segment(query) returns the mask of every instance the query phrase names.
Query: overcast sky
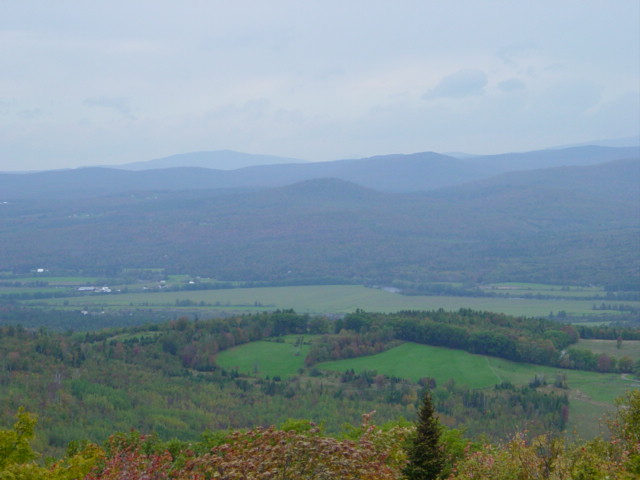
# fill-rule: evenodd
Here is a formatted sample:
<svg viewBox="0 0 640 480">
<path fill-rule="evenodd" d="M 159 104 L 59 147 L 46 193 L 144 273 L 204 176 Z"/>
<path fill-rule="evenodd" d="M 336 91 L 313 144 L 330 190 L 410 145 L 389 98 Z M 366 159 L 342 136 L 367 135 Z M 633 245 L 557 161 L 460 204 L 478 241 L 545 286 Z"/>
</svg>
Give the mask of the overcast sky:
<svg viewBox="0 0 640 480">
<path fill-rule="evenodd" d="M 488 153 L 529 150 L 640 133 L 640 2 L 636 0 L 499 0 L 220 0 L 104 0 L 0 0 L 0 170 L 48 169 L 139 161 L 192 151 L 229 149 L 243 152 L 277 155 L 316 161 L 422 151 Z"/>
</svg>

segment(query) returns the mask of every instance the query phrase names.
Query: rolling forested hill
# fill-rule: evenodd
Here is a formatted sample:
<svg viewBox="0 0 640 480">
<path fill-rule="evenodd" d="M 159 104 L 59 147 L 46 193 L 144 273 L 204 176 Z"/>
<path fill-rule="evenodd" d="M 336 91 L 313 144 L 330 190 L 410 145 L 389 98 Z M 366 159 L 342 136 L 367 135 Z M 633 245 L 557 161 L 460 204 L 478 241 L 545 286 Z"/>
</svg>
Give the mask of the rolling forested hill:
<svg viewBox="0 0 640 480">
<path fill-rule="evenodd" d="M 390 283 L 394 281 L 541 281 L 565 284 L 637 284 L 640 225 L 639 205 L 640 191 L 640 161 L 622 160 L 604 164 L 515 172 L 476 182 L 432 191 L 413 193 L 382 192 L 338 179 L 314 179 L 275 188 L 229 189 L 149 190 L 140 184 L 135 192 L 81 199 L 35 198 L 8 201 L 0 206 L 1 269 L 20 271 L 39 268 L 110 272 L 127 267 L 154 268 L 224 279 L 298 283 L 336 281 Z M 105 170 L 110 175 L 146 173 Z M 88 179 L 77 188 L 94 189 Z M 178 184 L 187 177 L 175 177 Z M 145 172 L 160 175 L 162 170 Z"/>
</svg>

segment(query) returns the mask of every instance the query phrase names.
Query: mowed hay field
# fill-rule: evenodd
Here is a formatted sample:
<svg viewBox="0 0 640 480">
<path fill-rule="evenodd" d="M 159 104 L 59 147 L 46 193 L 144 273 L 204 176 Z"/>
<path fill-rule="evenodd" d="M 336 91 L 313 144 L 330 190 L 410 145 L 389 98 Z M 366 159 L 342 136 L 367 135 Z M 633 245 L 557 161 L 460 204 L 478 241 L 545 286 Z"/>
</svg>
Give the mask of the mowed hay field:
<svg viewBox="0 0 640 480">
<path fill-rule="evenodd" d="M 463 351 L 410 343 L 406 343 L 376 355 L 322 363 L 315 366 L 321 370 L 345 371 L 352 369 L 357 372 L 374 369 L 378 373 L 416 381 L 423 377 L 434 377 L 439 385 L 451 379 L 458 384 L 476 388 L 491 388 L 498 383 L 509 381 L 518 386 L 526 385 L 537 375 L 543 375 L 549 384 L 553 384 L 558 373 L 566 375 L 569 388 L 566 392 L 570 400 L 569 432 L 575 431 L 578 435 L 590 438 L 600 433 L 600 419 L 614 408 L 615 399 L 621 396 L 630 388 L 640 388 L 640 383 L 616 374 L 604 374 L 518 363 L 492 357 L 471 354 Z M 310 346 L 303 344 L 299 356 L 294 345 L 295 336 L 289 336 L 284 343 L 264 341 L 250 343 L 219 353 L 216 363 L 225 368 L 237 368 L 240 373 L 265 377 L 279 376 L 283 378 L 297 374 L 300 368 L 304 368 L 304 357 Z M 312 340 L 311 336 L 305 336 L 305 341 Z"/>
<path fill-rule="evenodd" d="M 153 308 L 179 310 L 180 302 L 189 301 L 190 305 L 184 310 L 219 311 L 244 313 L 258 311 L 293 308 L 297 313 L 322 314 L 332 314 L 349 313 L 359 309 L 378 312 L 394 312 L 404 310 L 436 310 L 440 308 L 451 311 L 463 308 L 532 317 L 547 317 L 550 312 L 557 313 L 563 311 L 568 315 L 591 315 L 595 319 L 611 320 L 619 311 L 593 311 L 593 301 L 574 299 L 546 299 L 495 297 L 425 296 L 406 296 L 379 289 L 353 285 L 322 285 L 317 286 L 275 287 L 136 293 L 114 295 L 96 294 L 65 298 L 41 299 L 28 302 L 36 306 L 74 310 L 93 307 L 102 309 Z M 640 307 L 640 302 L 625 302 L 630 305 Z"/>
<path fill-rule="evenodd" d="M 634 383 L 623 379 L 619 375 L 561 369 L 545 366 L 513 362 L 499 358 L 473 354 L 463 351 L 412 343 L 406 343 L 385 352 L 372 356 L 321 363 L 318 368 L 330 370 L 344 371 L 351 369 L 356 371 L 375 370 L 379 373 L 409 379 L 415 381 L 423 377 L 433 377 L 440 384 L 452 378 L 456 383 L 474 388 L 487 388 L 507 380 L 516 385 L 525 385 L 537 375 L 543 375 L 548 383 L 553 384 L 558 373 L 566 374 L 570 388 L 580 388 L 587 395 L 598 401 L 611 403 Z"/>
<path fill-rule="evenodd" d="M 298 347 L 296 342 L 300 336 L 289 335 L 280 338 L 284 342 L 268 341 L 259 341 L 253 342 L 220 352 L 216 358 L 216 363 L 225 369 L 236 370 L 241 374 L 262 377 L 276 377 L 286 378 L 298 374 L 300 369 L 305 367 L 304 360 L 310 348 L 309 342 L 314 336 L 307 335 L 303 336 L 304 343 Z"/>
<path fill-rule="evenodd" d="M 492 357 L 472 354 L 462 351 L 410 343 L 406 343 L 377 355 L 318 364 L 318 368 L 342 371 L 352 369 L 356 371 L 375 370 L 379 373 L 415 380 L 426 376 L 435 378 L 439 384 L 449 379 L 472 388 L 489 388 L 503 381 L 509 381 L 518 386 L 526 385 L 537 375 L 543 375 L 549 384 L 553 384 L 558 373 L 566 375 L 569 388 L 566 392 L 570 400 L 570 414 L 568 430 L 580 436 L 590 438 L 600 433 L 600 419 L 615 408 L 615 399 L 621 396 L 630 388 L 640 388 L 640 383 L 616 374 L 608 374 L 560 369 L 538 365 L 518 363 Z"/>
</svg>

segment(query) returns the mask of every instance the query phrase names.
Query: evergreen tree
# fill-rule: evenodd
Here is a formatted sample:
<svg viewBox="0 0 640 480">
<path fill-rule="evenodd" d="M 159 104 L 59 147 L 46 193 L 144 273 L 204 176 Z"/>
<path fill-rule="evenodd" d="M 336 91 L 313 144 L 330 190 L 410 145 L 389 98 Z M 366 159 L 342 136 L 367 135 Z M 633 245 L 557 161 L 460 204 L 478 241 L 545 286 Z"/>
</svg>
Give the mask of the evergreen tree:
<svg viewBox="0 0 640 480">
<path fill-rule="evenodd" d="M 415 435 L 407 450 L 408 462 L 403 471 L 407 479 L 412 480 L 435 480 L 443 469 L 445 461 L 444 455 L 444 451 L 440 443 L 441 427 L 435 414 L 430 393 L 427 389 L 424 396 L 423 402 L 419 410 Z"/>
</svg>

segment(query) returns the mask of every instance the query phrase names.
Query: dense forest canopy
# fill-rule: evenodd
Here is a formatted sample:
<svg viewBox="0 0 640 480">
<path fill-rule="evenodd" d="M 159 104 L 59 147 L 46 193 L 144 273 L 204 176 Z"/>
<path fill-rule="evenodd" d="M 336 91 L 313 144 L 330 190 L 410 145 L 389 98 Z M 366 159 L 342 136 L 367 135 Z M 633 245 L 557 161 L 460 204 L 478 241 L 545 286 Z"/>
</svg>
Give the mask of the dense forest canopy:
<svg viewBox="0 0 640 480">
<path fill-rule="evenodd" d="M 638 160 L 623 160 L 607 164 L 512 173 L 475 183 L 422 193 L 385 193 L 335 179 L 316 179 L 288 186 L 247 192 L 198 190 L 180 191 L 141 191 L 122 195 L 68 200 L 28 199 L 6 202 L 0 209 L 0 244 L 4 253 L 0 268 L 18 273 L 40 267 L 55 271 L 75 271 L 111 276 L 126 268 L 162 268 L 171 273 L 186 273 L 223 280 L 292 283 L 350 283 L 401 284 L 410 289 L 425 282 L 442 281 L 486 282 L 491 281 L 522 281 L 576 285 L 606 285 L 638 290 L 640 227 L 637 203 L 640 173 Z"/>
</svg>

